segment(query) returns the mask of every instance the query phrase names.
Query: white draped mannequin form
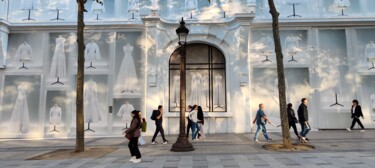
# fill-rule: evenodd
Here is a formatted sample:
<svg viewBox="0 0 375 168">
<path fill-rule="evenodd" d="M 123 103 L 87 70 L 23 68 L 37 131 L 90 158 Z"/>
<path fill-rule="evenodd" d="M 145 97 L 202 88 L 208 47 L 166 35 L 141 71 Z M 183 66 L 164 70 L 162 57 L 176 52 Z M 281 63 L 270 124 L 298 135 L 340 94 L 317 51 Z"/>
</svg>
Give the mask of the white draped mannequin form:
<svg viewBox="0 0 375 168">
<path fill-rule="evenodd" d="M 139 8 L 139 0 L 128 0 L 128 12 L 132 14 L 132 18 L 131 16 L 130 20 L 134 20 L 135 19 L 134 14 L 138 12 Z"/>
<path fill-rule="evenodd" d="M 278 79 L 277 77 L 274 81 L 273 94 L 273 98 L 277 104 L 278 102 L 279 104 L 279 94 L 278 83 Z M 291 103 L 290 96 L 290 92 L 288 80 L 285 77 L 285 87 L 286 99 L 286 103 Z"/>
<path fill-rule="evenodd" d="M 174 106 L 172 107 L 177 108 L 178 108 L 180 104 L 180 76 L 176 75 L 173 78 L 173 102 L 172 102 Z"/>
<path fill-rule="evenodd" d="M 200 74 L 193 74 L 192 77 L 190 93 L 190 103 L 188 104 L 202 106 L 204 103 L 203 91 L 202 86 L 202 75 Z"/>
<path fill-rule="evenodd" d="M 128 129 L 128 122 L 130 126 L 131 119 L 132 121 L 131 113 L 134 109 L 135 110 L 132 104 L 131 104 L 127 101 L 122 105 L 121 106 L 117 114 L 118 117 L 121 117 L 121 120 L 125 122 L 126 125 L 124 129 Z"/>
<path fill-rule="evenodd" d="M 84 131 L 90 131 L 95 132 L 94 130 L 90 129 L 90 123 L 95 123 L 101 121 L 100 107 L 99 102 L 97 98 L 97 84 L 91 78 L 90 80 L 84 83 L 84 120 L 87 124 L 88 122 L 88 128 Z"/>
<path fill-rule="evenodd" d="M 50 85 L 59 84 L 65 85 L 59 80 L 62 78 L 66 78 L 66 67 L 65 48 L 65 38 L 64 38 L 60 35 L 59 37 L 55 39 L 56 43 L 56 45 L 52 60 L 50 71 L 50 77 L 53 78 L 58 78 L 56 79 L 58 80 Z"/>
<path fill-rule="evenodd" d="M 341 9 L 341 14 L 338 16 L 349 16 L 345 14 L 344 15 L 344 10 L 345 10 L 351 5 L 349 0 L 334 0 L 334 4 L 340 11 Z"/>
<path fill-rule="evenodd" d="M 299 42 L 300 38 L 293 34 L 290 34 L 290 35 L 286 37 L 285 42 L 285 46 L 287 55 L 292 57 L 291 58 L 291 59 L 287 61 L 290 62 L 298 62 L 298 61 L 294 59 L 294 55 L 295 57 L 299 51 L 300 52 L 301 50 L 299 46 Z"/>
<path fill-rule="evenodd" d="M 194 10 L 198 11 L 198 1 L 196 0 L 185 0 L 185 10 L 189 12 L 190 12 L 190 19 L 193 19 L 193 12 Z"/>
<path fill-rule="evenodd" d="M 261 61 L 264 63 L 265 62 L 273 62 L 268 58 L 274 53 L 272 52 L 274 49 L 274 44 L 273 39 L 270 35 L 266 35 L 260 39 L 260 45 L 262 45 L 260 51 L 262 55 L 266 57 L 266 59 Z"/>
<path fill-rule="evenodd" d="M 202 81 L 202 85 L 204 96 L 204 104 L 202 104 L 202 108 L 204 109 L 209 108 L 209 76 L 205 75 L 205 77 L 204 75 Z"/>
<path fill-rule="evenodd" d="M 92 2 L 91 8 L 91 12 L 96 15 L 96 20 L 102 20 L 100 19 L 99 19 L 99 15 L 105 13 L 105 11 L 104 0 L 100 0 L 100 1 L 102 4 L 99 3 L 95 1 Z"/>
<path fill-rule="evenodd" d="M 27 133 L 29 129 L 30 122 L 29 119 L 29 115 L 27 99 L 28 86 L 24 83 L 22 83 L 17 86 L 18 92 L 18 93 L 11 118 L 9 126 L 9 130 L 10 130 L 15 133 Z"/>
<path fill-rule="evenodd" d="M 59 125 L 61 122 L 62 109 L 56 104 L 50 108 L 50 117 L 49 122 L 54 126 L 53 130 L 49 131 L 52 132 L 60 132 L 56 129 L 56 125 Z"/>
<path fill-rule="evenodd" d="M 375 94 L 371 94 L 370 97 L 370 105 L 371 109 L 375 110 Z"/>
<path fill-rule="evenodd" d="M 133 48 L 135 48 L 128 43 L 123 47 L 124 53 L 125 54 L 121 64 L 120 69 L 118 73 L 117 84 L 116 84 L 118 89 L 119 88 L 122 94 L 123 93 L 138 93 L 139 91 L 138 80 L 137 76 L 134 62 L 132 54 L 133 52 Z"/>
<path fill-rule="evenodd" d="M 91 41 L 91 42 L 86 44 L 85 50 L 84 54 L 85 52 L 85 60 L 86 60 L 90 61 L 90 65 L 86 68 L 88 69 L 91 68 L 95 69 L 97 68 L 93 66 L 93 61 L 96 60 L 100 60 L 101 58 L 100 50 L 98 45 L 95 42 Z"/>
<path fill-rule="evenodd" d="M 221 75 L 215 75 L 214 80 L 214 89 L 213 93 L 214 99 L 214 105 L 216 105 L 215 109 L 216 108 L 224 108 L 223 106 L 225 103 L 225 91 L 223 85 L 223 79 Z"/>
<path fill-rule="evenodd" d="M 25 65 L 26 62 L 28 62 L 32 61 L 33 57 L 33 51 L 31 46 L 25 41 L 18 47 L 18 48 L 15 55 L 15 59 L 21 63 L 22 63 L 22 66 L 18 69 L 28 69 Z"/>
<path fill-rule="evenodd" d="M 326 78 L 324 83 L 327 84 L 329 83 L 331 85 L 331 89 L 332 91 L 335 95 L 335 100 L 336 102 L 330 105 L 330 107 L 337 106 L 344 106 L 338 102 L 337 94 L 341 94 L 342 90 L 341 83 L 341 76 L 339 68 L 339 59 L 335 56 L 334 56 L 329 59 L 328 60 L 328 65 L 327 69 L 328 75 Z"/>
<path fill-rule="evenodd" d="M 370 62 L 372 64 L 372 68 L 371 66 L 368 70 L 375 69 L 375 43 L 372 41 L 371 41 L 366 45 L 365 52 L 365 57 L 369 63 Z"/>
</svg>

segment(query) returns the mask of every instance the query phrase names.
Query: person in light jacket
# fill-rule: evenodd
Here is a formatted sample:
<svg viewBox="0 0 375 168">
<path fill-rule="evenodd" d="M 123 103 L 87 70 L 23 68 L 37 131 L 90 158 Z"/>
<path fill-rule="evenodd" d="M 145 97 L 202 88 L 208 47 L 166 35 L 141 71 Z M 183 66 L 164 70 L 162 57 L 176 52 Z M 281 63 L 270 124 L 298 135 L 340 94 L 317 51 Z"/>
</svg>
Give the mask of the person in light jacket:
<svg viewBox="0 0 375 168">
<path fill-rule="evenodd" d="M 140 151 L 138 147 L 138 138 L 139 138 L 141 133 L 140 129 L 142 128 L 142 124 L 141 120 L 140 115 L 139 116 L 140 111 L 135 110 L 131 112 L 132 119 L 130 127 L 126 130 L 125 130 L 123 134 L 131 134 L 132 136 L 128 144 L 128 147 L 130 151 L 132 157 L 130 160 L 131 162 L 136 163 L 140 163 L 141 161 L 141 155 Z"/>
<path fill-rule="evenodd" d="M 196 105 L 194 105 L 192 109 L 193 109 L 189 114 L 189 118 L 192 122 L 192 128 L 191 126 L 192 132 L 192 139 L 193 141 L 196 140 L 197 136 L 198 120 L 197 116 L 198 106 Z"/>
</svg>

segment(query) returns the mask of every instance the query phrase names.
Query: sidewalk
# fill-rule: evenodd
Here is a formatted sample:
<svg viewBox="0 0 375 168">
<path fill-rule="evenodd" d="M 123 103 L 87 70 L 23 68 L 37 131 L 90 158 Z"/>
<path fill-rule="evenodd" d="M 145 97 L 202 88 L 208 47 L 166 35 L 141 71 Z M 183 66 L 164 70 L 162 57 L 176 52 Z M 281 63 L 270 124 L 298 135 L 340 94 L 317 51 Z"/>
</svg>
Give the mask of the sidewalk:
<svg viewBox="0 0 375 168">
<path fill-rule="evenodd" d="M 55 168 L 70 167 L 68 168 L 83 167 L 111 168 L 122 167 L 150 167 L 157 168 L 184 167 L 188 168 L 203 167 L 216 167 L 220 168 L 227 167 L 328 167 L 373 167 L 375 164 L 375 130 L 369 130 L 364 133 L 358 131 L 354 131 L 350 133 L 342 130 L 336 131 L 327 131 L 311 132 L 309 135 L 311 142 L 310 144 L 315 146 L 316 150 L 308 152 L 278 152 L 266 151 L 261 148 L 264 143 L 256 143 L 252 142 L 253 134 L 219 134 L 207 135 L 206 139 L 202 141 L 194 142 L 195 151 L 183 153 L 170 152 L 171 144 L 165 145 L 160 144 L 156 145 L 148 145 L 140 147 L 142 155 L 142 163 L 134 164 L 129 162 L 130 155 L 124 138 L 106 138 L 86 139 L 86 147 L 115 147 L 119 149 L 101 158 L 95 158 L 68 160 L 38 161 L 25 160 L 30 158 L 59 149 L 74 149 L 75 139 L 51 140 L 16 140 L 0 142 L 0 167 L 14 167 L 47 168 L 51 167 Z M 281 133 L 270 133 L 270 136 L 277 142 L 281 142 Z M 176 140 L 176 136 L 168 136 L 167 138 L 172 144 Z M 151 137 L 145 137 L 146 142 L 150 142 Z M 264 141 L 262 136 L 259 141 Z M 158 137 L 159 142 L 161 142 L 160 137 Z"/>
</svg>

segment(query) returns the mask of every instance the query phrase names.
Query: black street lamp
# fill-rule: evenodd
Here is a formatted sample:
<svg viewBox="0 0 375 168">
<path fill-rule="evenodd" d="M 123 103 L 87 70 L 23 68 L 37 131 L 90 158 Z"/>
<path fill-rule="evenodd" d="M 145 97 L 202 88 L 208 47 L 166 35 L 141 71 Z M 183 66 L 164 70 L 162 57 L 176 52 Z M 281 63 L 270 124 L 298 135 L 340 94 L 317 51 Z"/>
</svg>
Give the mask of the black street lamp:
<svg viewBox="0 0 375 168">
<path fill-rule="evenodd" d="M 179 134 L 177 140 L 172 146 L 171 151 L 182 152 L 189 151 L 193 151 L 194 149 L 193 145 L 189 142 L 187 137 L 185 133 L 185 113 L 186 105 L 185 101 L 186 95 L 186 50 L 187 41 L 186 43 L 188 32 L 189 34 L 189 30 L 185 25 L 183 18 L 181 19 L 180 25 L 176 30 L 179 40 L 178 44 L 180 45 L 179 49 L 180 59 L 180 127 Z"/>
</svg>

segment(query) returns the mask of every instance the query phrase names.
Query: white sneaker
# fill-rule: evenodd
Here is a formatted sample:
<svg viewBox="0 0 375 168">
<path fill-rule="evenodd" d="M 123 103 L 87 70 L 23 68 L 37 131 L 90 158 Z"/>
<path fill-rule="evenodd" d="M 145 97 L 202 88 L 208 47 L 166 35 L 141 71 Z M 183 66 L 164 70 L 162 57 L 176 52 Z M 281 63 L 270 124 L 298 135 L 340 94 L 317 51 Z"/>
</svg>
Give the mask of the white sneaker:
<svg viewBox="0 0 375 168">
<path fill-rule="evenodd" d="M 135 156 L 131 157 L 132 158 L 128 161 L 133 162 L 135 159 L 136 161 L 136 156 Z"/>
<path fill-rule="evenodd" d="M 351 129 L 350 128 L 346 128 L 347 131 L 351 132 Z"/>
<path fill-rule="evenodd" d="M 362 129 L 362 130 L 359 131 L 362 132 L 362 133 L 366 131 Z"/>
<path fill-rule="evenodd" d="M 258 139 L 255 139 L 254 142 L 259 143 Z"/>
<path fill-rule="evenodd" d="M 306 141 L 305 137 L 301 137 L 301 139 L 300 139 L 302 143 L 307 143 L 307 139 Z"/>
<path fill-rule="evenodd" d="M 154 141 L 150 144 L 159 144 L 155 141 Z"/>
<path fill-rule="evenodd" d="M 132 162 L 135 163 L 140 163 L 141 162 L 141 158 L 137 159 L 136 159 Z"/>
<path fill-rule="evenodd" d="M 169 141 L 167 141 L 163 142 L 164 146 L 166 143 L 167 145 Z"/>
</svg>

